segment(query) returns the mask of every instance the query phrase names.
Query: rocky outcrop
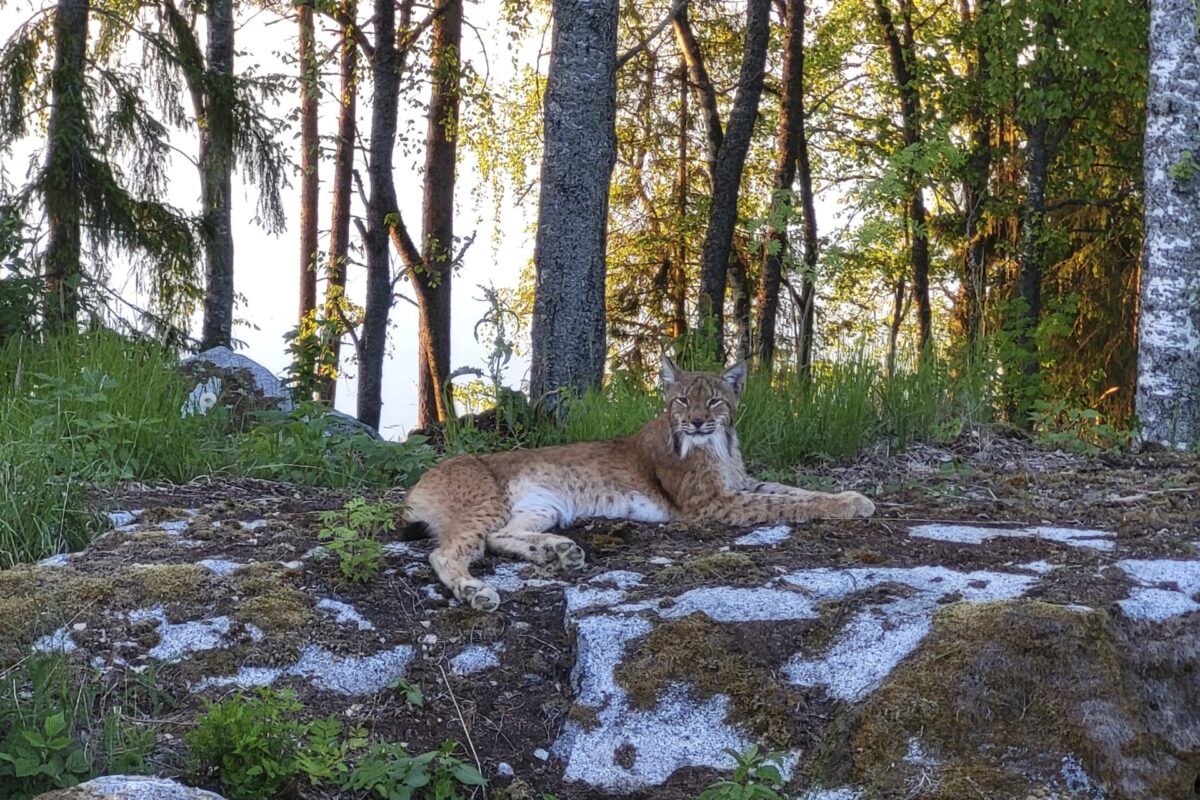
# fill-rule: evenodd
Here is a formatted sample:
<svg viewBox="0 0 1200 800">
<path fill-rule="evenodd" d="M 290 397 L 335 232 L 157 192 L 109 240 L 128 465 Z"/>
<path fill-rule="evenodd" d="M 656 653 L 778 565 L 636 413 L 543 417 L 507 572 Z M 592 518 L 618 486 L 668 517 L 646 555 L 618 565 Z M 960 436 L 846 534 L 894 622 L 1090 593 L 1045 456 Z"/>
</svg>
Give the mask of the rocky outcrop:
<svg viewBox="0 0 1200 800">
<path fill-rule="evenodd" d="M 432 749 L 448 738 L 471 742 L 483 772 L 504 796 L 548 792 L 562 799 L 619 796 L 690 798 L 734 765 L 730 754 L 756 745 L 783 753 L 792 796 L 816 798 L 934 797 L 1182 799 L 1192 791 L 1200 768 L 1200 572 L 1197 496 L 1185 490 L 1200 474 L 1193 459 L 1155 467 L 1102 465 L 1044 474 L 956 476 L 874 492 L 884 513 L 875 519 L 746 530 L 598 522 L 567 531 L 589 552 L 588 570 L 569 575 L 503 560 L 484 560 L 476 570 L 505 596 L 500 613 L 487 615 L 460 608 L 437 583 L 426 564 L 427 543 L 388 542 L 384 572 L 365 584 L 348 584 L 316 538 L 318 510 L 342 506 L 347 496 L 252 481 L 127 492 L 112 515 L 114 528 L 84 552 L 0 572 L 0 668 L 36 652 L 60 652 L 102 682 L 151 669 L 159 687 L 177 697 L 183 717 L 236 687 L 291 687 L 310 708 L 416 749 Z M 157 763 L 182 768 L 177 742 L 164 742 Z M 405 684 L 421 688 L 424 706 L 406 707 L 398 695 Z M 1122 483 L 1140 469 L 1146 478 L 1133 496 Z"/>
<path fill-rule="evenodd" d="M 172 780 L 140 776 L 106 776 L 89 781 L 72 788 L 48 793 L 39 796 L 38 800 L 223 800 L 220 796 L 207 791 L 184 786 Z"/>
</svg>

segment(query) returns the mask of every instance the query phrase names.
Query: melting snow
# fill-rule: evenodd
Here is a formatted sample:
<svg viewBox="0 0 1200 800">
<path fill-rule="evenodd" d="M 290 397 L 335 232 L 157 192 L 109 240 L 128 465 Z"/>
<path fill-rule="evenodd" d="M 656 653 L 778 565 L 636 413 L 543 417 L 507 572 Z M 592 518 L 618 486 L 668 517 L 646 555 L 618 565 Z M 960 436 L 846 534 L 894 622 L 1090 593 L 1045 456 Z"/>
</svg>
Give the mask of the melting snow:
<svg viewBox="0 0 1200 800">
<path fill-rule="evenodd" d="M 203 679 L 191 687 L 194 693 L 208 688 L 234 685 L 244 688 L 270 685 L 282 677 L 298 677 L 307 680 L 316 688 L 342 695 L 353 696 L 377 693 L 389 687 L 397 680 L 404 677 L 407 666 L 413 656 L 413 647 L 403 645 L 365 657 L 340 656 L 320 647 L 309 645 L 304 648 L 297 663 L 288 668 L 243 667 L 233 676 L 211 677 Z"/>
<path fill-rule="evenodd" d="M 740 546 L 756 546 L 775 545 L 787 539 L 791 534 L 790 527 L 783 525 L 771 527 L 759 528 L 734 540 L 733 544 Z"/>
<path fill-rule="evenodd" d="M 500 662 L 497 653 L 503 649 L 501 644 L 497 643 L 490 646 L 471 645 L 450 660 L 452 672 L 457 675 L 468 675 L 499 666 Z"/>
<path fill-rule="evenodd" d="M 1160 622 L 1173 617 L 1200 610 L 1200 604 L 1193 599 L 1200 591 L 1200 561 L 1162 560 L 1143 560 L 1130 559 L 1117 562 L 1117 566 L 1133 579 L 1143 585 L 1134 588 L 1128 598 L 1118 602 L 1124 613 L 1134 619 Z"/>
<path fill-rule="evenodd" d="M 344 602 L 331 599 L 321 599 L 316 604 L 316 608 L 331 612 L 334 616 L 336 622 L 340 624 L 355 624 L 359 630 L 374 630 L 375 626 L 368 620 L 361 616 L 353 606 Z"/>
<path fill-rule="evenodd" d="M 909 532 L 910 536 L 948 542 L 979 544 L 997 537 L 1043 539 L 1071 546 L 1110 552 L 1114 548 L 1113 533 L 1106 531 L 1043 526 L 1016 528 L 992 528 L 976 526 L 938 523 L 915 526 Z"/>
</svg>

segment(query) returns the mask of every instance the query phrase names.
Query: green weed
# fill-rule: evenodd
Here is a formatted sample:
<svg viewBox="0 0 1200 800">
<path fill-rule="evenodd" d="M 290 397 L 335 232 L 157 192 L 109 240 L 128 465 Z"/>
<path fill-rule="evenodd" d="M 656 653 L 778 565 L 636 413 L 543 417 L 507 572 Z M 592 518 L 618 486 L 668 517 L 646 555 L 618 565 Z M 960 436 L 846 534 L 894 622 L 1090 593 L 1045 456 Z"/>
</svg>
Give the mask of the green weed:
<svg viewBox="0 0 1200 800">
<path fill-rule="evenodd" d="M 710 785 L 698 796 L 698 800 L 783 800 L 779 792 L 784 783 L 780 770 L 784 754 L 778 752 L 762 753 L 756 745 L 752 745 L 744 754 L 728 749 L 725 752 L 734 758 L 736 763 L 734 773 L 731 779 L 718 781 Z"/>
<path fill-rule="evenodd" d="M 382 567 L 383 557 L 383 548 L 378 539 L 379 535 L 394 527 L 401 506 L 388 503 L 370 503 L 359 497 L 348 501 L 343 508 L 322 512 L 320 516 L 322 527 L 318 533 L 318 538 L 330 552 L 338 558 L 341 574 L 348 580 L 354 582 L 366 582 L 374 578 Z"/>
</svg>

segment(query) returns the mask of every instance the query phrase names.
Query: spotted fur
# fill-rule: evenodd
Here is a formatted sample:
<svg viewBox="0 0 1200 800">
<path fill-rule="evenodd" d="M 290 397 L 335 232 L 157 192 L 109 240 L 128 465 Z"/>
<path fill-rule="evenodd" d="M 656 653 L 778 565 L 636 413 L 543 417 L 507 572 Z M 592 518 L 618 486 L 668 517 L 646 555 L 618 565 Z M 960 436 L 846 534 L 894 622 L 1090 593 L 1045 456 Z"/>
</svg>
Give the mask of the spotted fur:
<svg viewBox="0 0 1200 800">
<path fill-rule="evenodd" d="M 711 521 L 740 525 L 871 516 L 875 505 L 859 493 L 825 494 L 747 478 L 732 420 L 747 373 L 744 362 L 719 373 L 684 372 L 668 359 L 664 361 L 665 411 L 633 435 L 614 439 L 529 450 L 462 456 L 447 460 L 425 474 L 407 497 L 409 520 L 426 524 L 439 542 L 429 559 L 440 580 L 463 602 L 487 612 L 499 607 L 499 594 L 469 573 L 469 564 L 487 551 L 537 563 L 575 569 L 584 567 L 584 552 L 568 538 L 546 532 L 584 518 L 618 518 L 644 522 Z"/>
</svg>

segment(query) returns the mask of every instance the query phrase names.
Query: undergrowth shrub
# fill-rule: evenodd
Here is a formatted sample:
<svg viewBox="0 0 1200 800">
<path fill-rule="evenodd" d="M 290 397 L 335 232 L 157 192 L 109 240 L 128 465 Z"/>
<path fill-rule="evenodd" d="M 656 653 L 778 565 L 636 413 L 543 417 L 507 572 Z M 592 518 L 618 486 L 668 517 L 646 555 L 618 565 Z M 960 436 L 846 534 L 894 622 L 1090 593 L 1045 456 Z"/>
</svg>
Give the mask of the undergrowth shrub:
<svg viewBox="0 0 1200 800">
<path fill-rule="evenodd" d="M 433 462 L 436 455 L 421 436 L 413 436 L 400 443 L 379 441 L 361 432 L 345 429 L 346 424 L 318 403 L 304 402 L 290 412 L 266 411 L 256 413 L 256 425 L 239 440 L 236 461 L 238 470 L 248 475 L 312 486 L 316 485 L 343 488 L 410 486 Z"/>
<path fill-rule="evenodd" d="M 142 774 L 147 772 L 147 757 L 156 739 L 156 727 L 148 721 L 138 723 L 146 710 L 155 715 L 166 707 L 158 696 L 147 709 L 147 693 L 143 684 L 101 688 L 91 675 L 72 670 L 64 656 L 35 656 L 0 674 L 0 796 L 8 800 L 25 800 L 54 789 L 68 788 L 99 774 Z"/>
</svg>

